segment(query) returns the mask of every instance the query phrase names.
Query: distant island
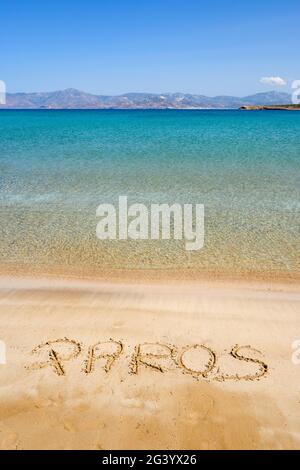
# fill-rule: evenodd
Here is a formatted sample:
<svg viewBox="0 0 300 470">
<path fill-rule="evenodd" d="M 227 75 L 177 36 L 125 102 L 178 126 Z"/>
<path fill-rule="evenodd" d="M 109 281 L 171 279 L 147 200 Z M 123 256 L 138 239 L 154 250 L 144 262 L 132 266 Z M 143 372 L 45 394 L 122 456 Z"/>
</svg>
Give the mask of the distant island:
<svg viewBox="0 0 300 470">
<path fill-rule="evenodd" d="M 278 105 L 268 105 L 248 106 L 243 106 L 239 109 L 248 111 L 255 110 L 272 110 L 291 111 L 300 111 L 300 104 L 290 104 L 280 105 L 276 104 Z"/>
<path fill-rule="evenodd" d="M 114 96 L 90 94 L 73 88 L 69 88 L 61 91 L 30 93 L 6 93 L 6 105 L 0 105 L 0 109 L 240 109 L 249 109 L 253 107 L 264 106 L 268 107 L 282 105 L 286 107 L 291 100 L 291 96 L 286 93 L 273 91 L 265 93 L 260 93 L 244 97 L 226 96 L 222 96 L 208 97 L 204 95 L 200 95 L 183 93 L 163 93 L 159 94 L 149 93 L 130 93 Z"/>
</svg>

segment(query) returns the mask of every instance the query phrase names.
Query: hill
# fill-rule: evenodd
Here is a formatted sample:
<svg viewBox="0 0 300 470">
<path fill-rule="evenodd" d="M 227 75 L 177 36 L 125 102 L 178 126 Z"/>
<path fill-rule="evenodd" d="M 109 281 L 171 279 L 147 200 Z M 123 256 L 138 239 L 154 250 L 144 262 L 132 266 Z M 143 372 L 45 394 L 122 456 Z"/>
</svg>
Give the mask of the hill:
<svg viewBox="0 0 300 470">
<path fill-rule="evenodd" d="M 112 109 L 222 109 L 237 109 L 244 106 L 273 105 L 285 105 L 291 102 L 291 98 L 289 94 L 276 92 L 261 93 L 244 97 L 243 98 L 232 96 L 221 96 L 209 97 L 202 95 L 179 93 L 165 93 L 161 94 L 147 93 L 129 93 L 115 96 L 97 95 L 84 92 L 73 88 L 69 88 L 61 91 L 33 93 L 22 93 L 6 94 L 6 105 L 0 105 L 0 109 Z"/>
</svg>

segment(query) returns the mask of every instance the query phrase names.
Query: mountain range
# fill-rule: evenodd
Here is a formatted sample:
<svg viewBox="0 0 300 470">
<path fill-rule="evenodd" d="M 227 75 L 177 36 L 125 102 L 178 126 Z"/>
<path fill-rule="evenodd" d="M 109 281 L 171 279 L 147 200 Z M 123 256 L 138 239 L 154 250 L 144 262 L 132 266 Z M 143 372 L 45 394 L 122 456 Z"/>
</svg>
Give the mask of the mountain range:
<svg viewBox="0 0 300 470">
<path fill-rule="evenodd" d="M 160 94 L 148 93 L 128 93 L 116 96 L 96 95 L 84 92 L 73 88 L 69 88 L 61 91 L 33 93 L 8 93 L 6 96 L 6 105 L 0 105 L 0 109 L 112 109 L 210 109 L 235 109 L 244 106 L 267 105 L 274 105 L 287 104 L 291 103 L 291 95 L 287 93 L 273 91 L 264 93 L 260 93 L 244 97 L 226 96 L 220 96 L 210 97 L 202 95 L 181 93 L 164 93 Z"/>
</svg>

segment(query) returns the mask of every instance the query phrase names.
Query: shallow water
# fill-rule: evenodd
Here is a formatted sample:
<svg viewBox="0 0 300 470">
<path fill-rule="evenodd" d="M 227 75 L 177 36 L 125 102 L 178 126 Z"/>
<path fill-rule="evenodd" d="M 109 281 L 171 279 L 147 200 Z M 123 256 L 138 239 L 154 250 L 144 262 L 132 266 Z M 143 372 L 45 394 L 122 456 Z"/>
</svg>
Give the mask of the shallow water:
<svg viewBox="0 0 300 470">
<path fill-rule="evenodd" d="M 0 262 L 2 266 L 25 265 L 63 268 L 100 271 L 106 268 L 158 268 L 191 267 L 203 271 L 296 273 L 299 269 L 299 208 L 300 112 L 186 111 L 145 111 L 125 110 L 66 111 L 42 110 L 38 111 L 0 111 L 0 217 L 1 227 Z M 99 241 L 96 237 L 96 207 L 103 202 L 117 202 L 118 195 L 127 195 L 130 203 L 200 203 L 205 205 L 205 244 L 202 250 L 189 253 L 185 250 L 183 241 Z"/>
</svg>

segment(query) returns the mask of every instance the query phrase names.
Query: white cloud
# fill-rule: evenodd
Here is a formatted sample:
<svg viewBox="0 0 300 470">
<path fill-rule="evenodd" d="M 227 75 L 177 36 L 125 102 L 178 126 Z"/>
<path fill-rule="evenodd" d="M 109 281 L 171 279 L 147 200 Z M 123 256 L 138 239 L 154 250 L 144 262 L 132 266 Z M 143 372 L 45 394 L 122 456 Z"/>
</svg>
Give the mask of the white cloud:
<svg viewBox="0 0 300 470">
<path fill-rule="evenodd" d="M 262 77 L 260 80 L 261 83 L 273 86 L 283 86 L 287 85 L 287 82 L 282 78 L 280 77 L 271 76 L 267 77 Z"/>
</svg>

